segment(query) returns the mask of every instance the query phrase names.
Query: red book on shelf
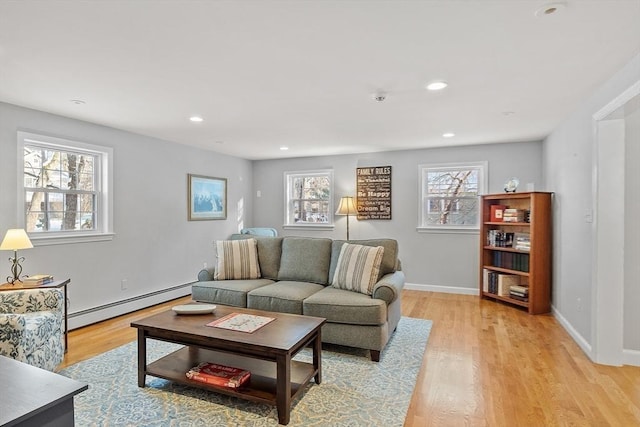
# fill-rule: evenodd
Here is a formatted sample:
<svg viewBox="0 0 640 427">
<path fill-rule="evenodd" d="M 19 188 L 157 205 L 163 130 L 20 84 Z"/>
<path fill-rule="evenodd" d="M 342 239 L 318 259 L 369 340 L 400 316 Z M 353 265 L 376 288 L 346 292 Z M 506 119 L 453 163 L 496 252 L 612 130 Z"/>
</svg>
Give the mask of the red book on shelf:
<svg viewBox="0 0 640 427">
<path fill-rule="evenodd" d="M 491 205 L 490 220 L 490 222 L 502 222 L 503 220 L 503 214 L 506 207 L 505 205 Z"/>
<path fill-rule="evenodd" d="M 186 374 L 187 378 L 198 381 L 218 386 L 232 388 L 238 388 L 248 381 L 251 375 L 249 371 L 238 368 L 207 362 L 203 362 L 189 370 Z"/>
</svg>

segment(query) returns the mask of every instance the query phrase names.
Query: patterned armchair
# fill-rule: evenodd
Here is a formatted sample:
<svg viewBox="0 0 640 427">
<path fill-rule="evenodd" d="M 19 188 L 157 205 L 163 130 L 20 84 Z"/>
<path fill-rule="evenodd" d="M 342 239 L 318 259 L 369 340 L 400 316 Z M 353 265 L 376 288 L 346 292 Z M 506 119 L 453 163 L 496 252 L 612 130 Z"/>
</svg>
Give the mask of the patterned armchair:
<svg viewBox="0 0 640 427">
<path fill-rule="evenodd" d="M 61 363 L 64 357 L 63 330 L 63 315 L 64 301 L 63 292 L 55 287 L 47 289 L 26 289 L 0 292 L 0 354 L 28 364 L 52 371 Z"/>
</svg>

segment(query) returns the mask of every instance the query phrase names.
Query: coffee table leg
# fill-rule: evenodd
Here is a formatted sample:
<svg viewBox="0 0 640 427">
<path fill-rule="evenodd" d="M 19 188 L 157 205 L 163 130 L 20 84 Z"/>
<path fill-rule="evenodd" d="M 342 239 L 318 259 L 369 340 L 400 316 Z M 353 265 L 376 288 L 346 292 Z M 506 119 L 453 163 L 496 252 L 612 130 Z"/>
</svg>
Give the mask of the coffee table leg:
<svg viewBox="0 0 640 427">
<path fill-rule="evenodd" d="M 277 357 L 276 361 L 277 367 L 276 394 L 276 404 L 279 423 L 284 425 L 288 424 L 290 420 L 291 398 L 291 380 L 290 376 L 291 362 L 291 357 L 288 353 Z"/>
<path fill-rule="evenodd" d="M 142 329 L 138 329 L 138 386 L 143 388 L 145 387 L 146 367 L 146 337 L 144 332 Z"/>
<path fill-rule="evenodd" d="M 313 362 L 314 370 L 316 371 L 316 375 L 314 377 L 316 384 L 320 384 L 322 379 L 322 375 L 321 370 L 322 370 L 321 357 L 322 350 L 321 335 L 320 329 L 319 328 L 313 343 Z"/>
</svg>

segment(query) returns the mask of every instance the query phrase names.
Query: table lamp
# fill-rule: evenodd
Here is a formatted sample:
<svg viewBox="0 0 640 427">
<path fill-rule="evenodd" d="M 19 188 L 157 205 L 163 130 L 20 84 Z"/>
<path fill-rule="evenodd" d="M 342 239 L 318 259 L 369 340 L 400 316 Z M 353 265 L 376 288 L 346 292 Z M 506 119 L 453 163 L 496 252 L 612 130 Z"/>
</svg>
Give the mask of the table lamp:
<svg viewBox="0 0 640 427">
<path fill-rule="evenodd" d="M 347 240 L 349 240 L 349 216 L 357 214 L 357 210 L 354 202 L 354 198 L 350 196 L 345 196 L 340 199 L 339 205 L 335 215 L 347 215 Z"/>
<path fill-rule="evenodd" d="M 9 229 L 6 233 L 4 238 L 0 246 L 0 250 L 14 250 L 14 257 L 9 259 L 12 265 L 11 270 L 12 276 L 7 276 L 7 281 L 12 284 L 19 280 L 22 272 L 22 266 L 19 264 L 24 261 L 24 257 L 17 258 L 17 250 L 22 249 L 34 248 L 27 234 L 24 229 Z"/>
</svg>

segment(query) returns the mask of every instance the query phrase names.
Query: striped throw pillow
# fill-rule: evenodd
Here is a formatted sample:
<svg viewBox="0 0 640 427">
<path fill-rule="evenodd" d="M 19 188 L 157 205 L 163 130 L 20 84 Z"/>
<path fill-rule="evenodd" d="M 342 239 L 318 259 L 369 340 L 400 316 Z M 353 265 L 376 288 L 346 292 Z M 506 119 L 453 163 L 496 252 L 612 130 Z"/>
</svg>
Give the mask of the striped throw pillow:
<svg viewBox="0 0 640 427">
<path fill-rule="evenodd" d="M 216 241 L 217 259 L 216 268 L 214 276 L 214 280 L 251 279 L 256 279 L 261 277 L 257 253 L 257 243 L 256 239 L 244 239 L 244 240 Z"/>
<path fill-rule="evenodd" d="M 375 247 L 344 243 L 341 249 L 336 268 L 332 282 L 332 286 L 337 288 L 359 292 L 364 294 L 371 295 L 373 291 L 373 287 L 377 281 L 384 250 L 382 246 Z"/>
</svg>

